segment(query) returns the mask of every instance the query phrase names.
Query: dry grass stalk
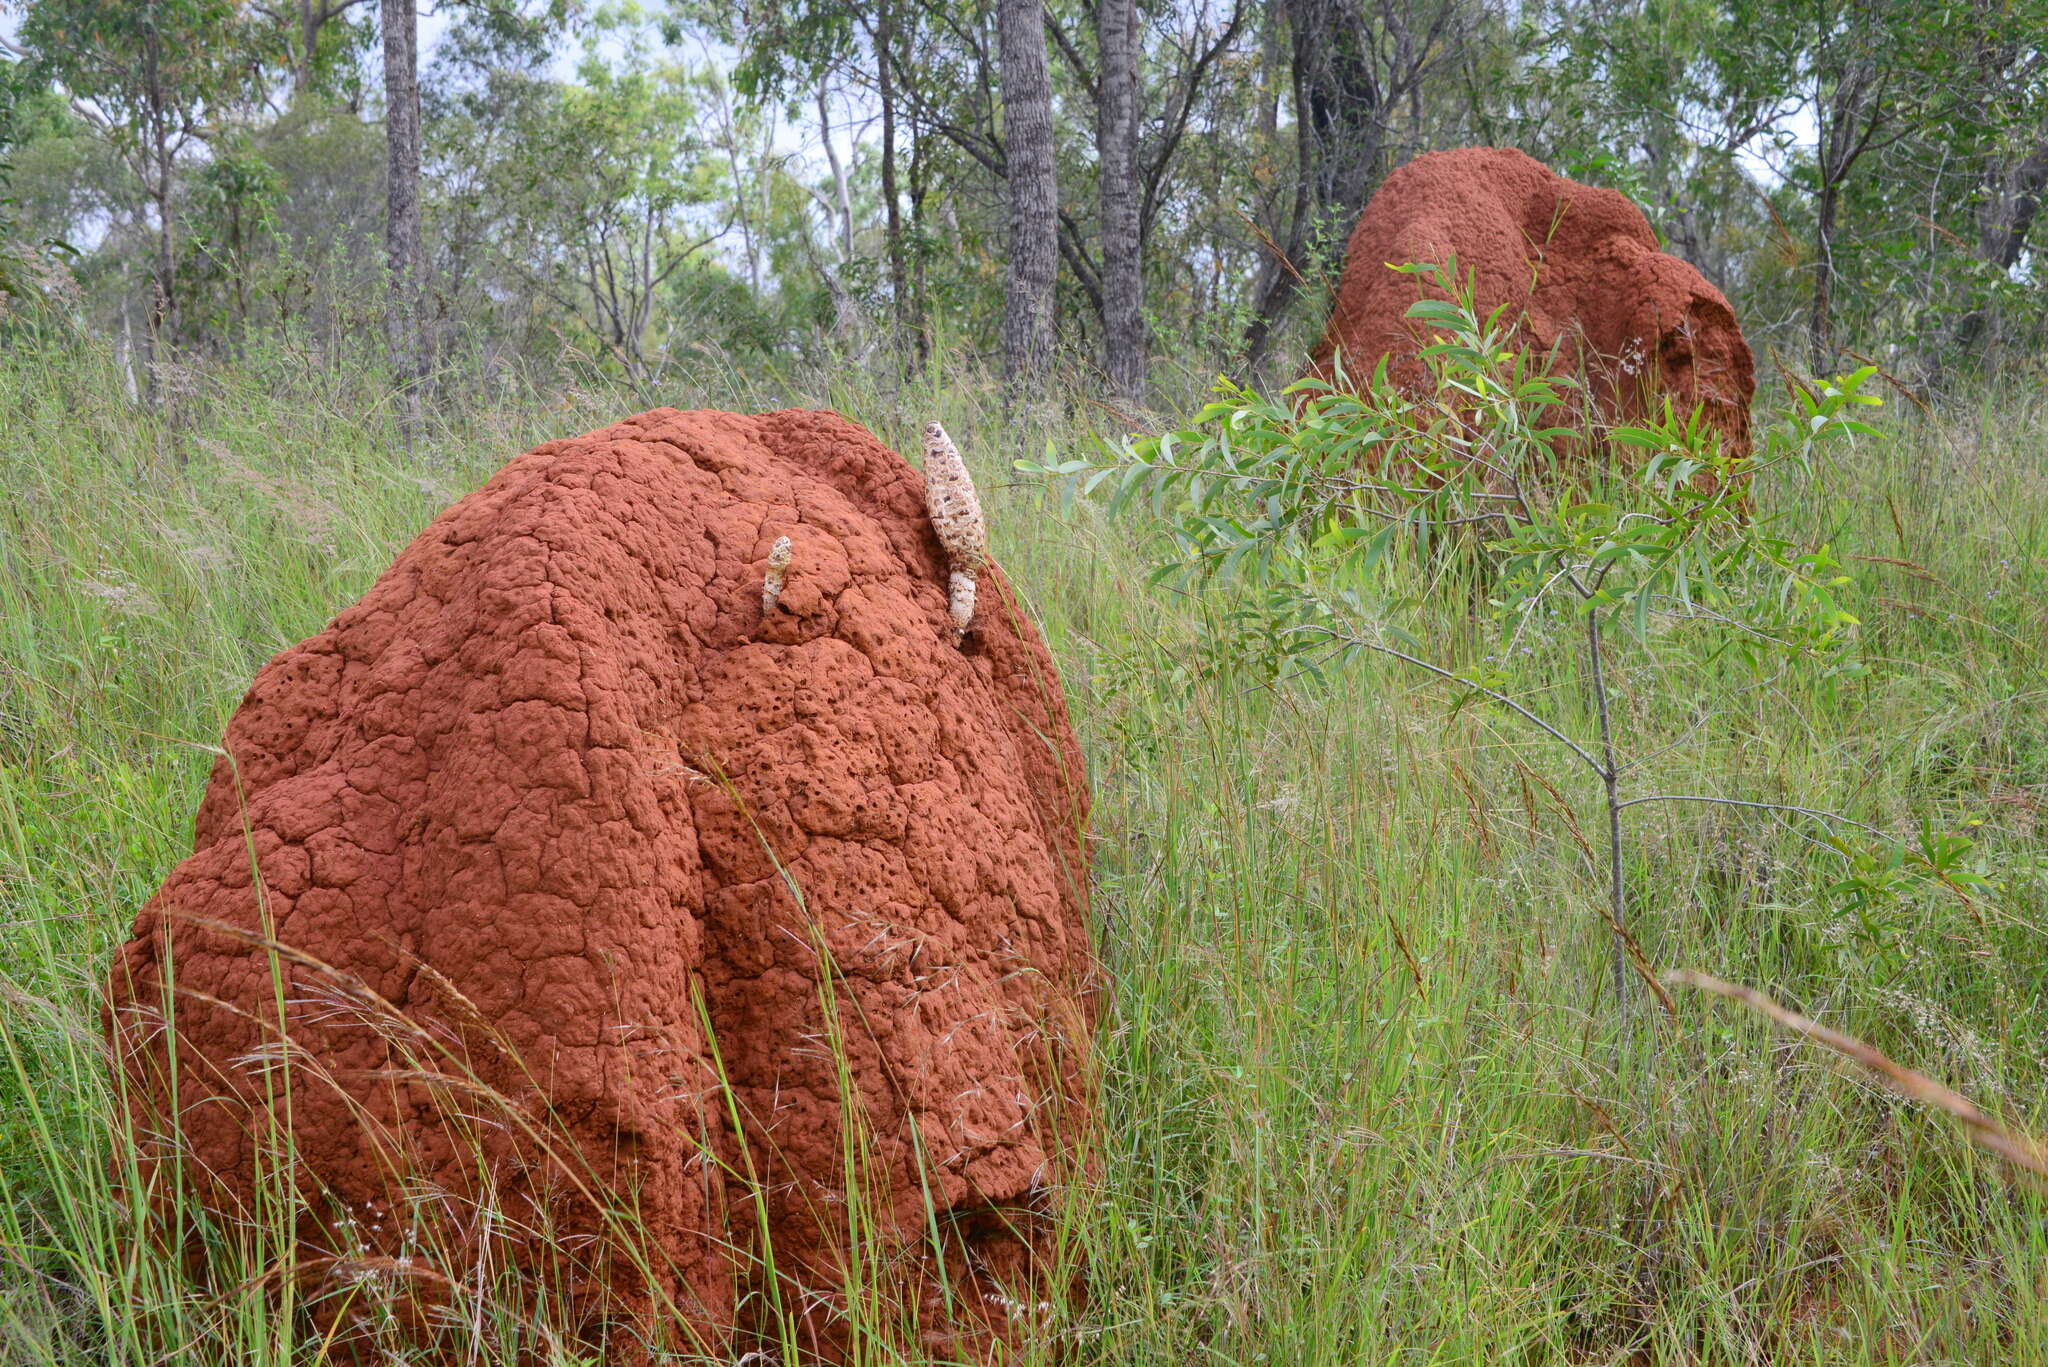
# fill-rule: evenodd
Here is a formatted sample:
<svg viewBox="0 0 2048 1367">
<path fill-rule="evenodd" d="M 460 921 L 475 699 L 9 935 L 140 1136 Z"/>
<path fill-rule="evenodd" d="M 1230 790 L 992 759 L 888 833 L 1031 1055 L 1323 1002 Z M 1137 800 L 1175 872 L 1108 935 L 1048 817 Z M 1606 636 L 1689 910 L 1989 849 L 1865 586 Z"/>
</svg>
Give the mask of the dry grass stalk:
<svg viewBox="0 0 2048 1367">
<path fill-rule="evenodd" d="M 1807 1037 L 1851 1059 L 1880 1076 L 1899 1093 L 1947 1112 L 1962 1124 L 1973 1141 L 2039 1179 L 2048 1180 L 2048 1149 L 2032 1138 L 2013 1134 L 1957 1091 L 1900 1064 L 1867 1043 L 1787 1009 L 1759 991 L 1695 971 L 1677 970 L 1664 975 L 1667 982 L 1694 987 L 1750 1007 L 1780 1026 Z"/>
</svg>

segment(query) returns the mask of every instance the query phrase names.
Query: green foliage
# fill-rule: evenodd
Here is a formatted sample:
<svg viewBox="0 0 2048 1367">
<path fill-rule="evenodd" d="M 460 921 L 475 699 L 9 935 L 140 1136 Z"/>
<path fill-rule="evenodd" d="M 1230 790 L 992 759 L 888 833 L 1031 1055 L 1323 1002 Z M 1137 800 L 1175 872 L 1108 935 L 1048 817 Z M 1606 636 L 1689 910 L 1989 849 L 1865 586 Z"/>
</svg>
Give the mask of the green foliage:
<svg viewBox="0 0 2048 1367">
<path fill-rule="evenodd" d="M 928 356 L 930 336 L 993 337 L 1000 316 L 1006 222 L 1002 117 L 995 91 L 992 7 L 785 1 L 739 11 L 691 0 L 583 5 L 564 0 L 469 0 L 450 9 L 424 78 L 429 249 L 438 332 L 543 364 L 569 347 L 647 374 L 667 341 L 729 331 L 687 301 L 730 300 L 732 345 L 755 351 L 766 319 L 776 346 L 866 348 L 883 339 Z M 1451 0 L 1413 12 L 1376 0 L 1341 12 L 1400 48 L 1399 27 L 1428 19 L 1432 54 L 1412 94 L 1378 112 L 1370 181 L 1419 151 L 1464 144 L 1518 145 L 1578 178 L 1616 187 L 1638 200 L 1665 242 L 1728 293 L 1760 354 L 1803 355 L 1818 273 L 1830 274 L 1835 338 L 1903 383 L 1939 391 L 1982 366 L 2039 368 L 2048 309 L 2029 275 L 2048 164 L 2048 65 L 2038 50 L 2048 2 L 1812 5 L 1781 0 L 1552 0 L 1506 9 Z M 289 240 L 220 255 L 186 244 L 175 257 L 195 306 L 183 341 L 218 351 L 241 329 L 353 318 L 371 287 L 375 254 L 356 250 L 376 195 L 325 204 L 334 182 L 362 174 L 350 139 L 305 138 L 327 113 L 362 126 L 376 105 L 374 6 L 236 6 L 221 0 L 34 0 L 19 32 L 40 90 L 85 97 L 63 123 L 38 118 L 20 160 L 25 235 L 86 243 L 79 272 L 95 322 L 132 313 L 156 197 L 205 200 L 212 162 L 253 146 L 284 174 L 274 224 Z M 1314 169 L 1282 108 L 1295 84 L 1293 27 L 1323 10 L 1139 6 L 1145 304 L 1169 367 L 1205 372 L 1235 364 L 1256 300 Z M 748 291 L 659 290 L 636 343 L 632 301 L 602 301 L 521 236 L 532 219 L 583 219 L 561 242 L 620 236 L 597 222 L 662 198 L 571 159 L 567 177 L 510 175 L 528 147 L 529 174 L 578 145 L 609 161 L 602 131 L 514 88 L 522 81 L 576 88 L 675 161 L 660 178 L 690 187 L 678 251 L 728 223 L 734 231 L 699 252 Z M 1059 289 L 1064 340 L 1081 355 L 1099 346 L 1101 227 L 1096 221 L 1094 11 L 1065 2 L 1050 7 L 1063 266 Z M 1292 263 L 1307 287 L 1275 355 L 1304 339 L 1352 224 L 1309 208 Z M 841 232 L 817 197 L 826 178 L 809 124 L 820 88 L 834 101 L 853 225 Z M 878 182 L 879 45 L 891 53 L 898 215 L 893 236 Z M 670 67 L 690 71 L 696 98 L 656 114 L 597 71 L 626 84 Z M 1844 173 L 1823 175 L 1814 122 L 1863 129 Z M 338 222 L 347 253 L 292 228 L 309 220 Z M 174 222 L 217 240 L 216 224 L 179 209 Z M 886 319 L 919 334 L 905 340 L 867 335 Z M 603 34 L 581 64 L 570 45 Z M 296 142 L 298 167 L 269 155 Z"/>
<path fill-rule="evenodd" d="M 1578 384 L 1511 346 L 1512 319 L 1480 317 L 1452 265 L 1404 268 L 1458 301 L 1425 300 L 1409 312 L 1438 338 L 1421 353 L 1431 379 L 1413 395 L 1389 382 L 1384 363 L 1356 388 L 1308 378 L 1270 399 L 1229 380 L 1183 430 L 1129 443 L 1107 465 L 1078 461 L 1050 468 L 1091 490 L 1113 482 L 1117 506 L 1139 496 L 1175 518 L 1178 549 L 1159 574 L 1250 578 L 1286 590 L 1278 599 L 1302 619 L 1275 621 L 1274 639 L 1293 653 L 1314 653 L 1369 628 L 1377 569 L 1403 542 L 1442 543 L 1455 531 L 1478 535 L 1490 553 L 1486 579 L 1496 620 L 1510 641 L 1543 624 L 1599 614 L 1648 637 L 1653 618 L 1721 617 L 1750 641 L 1768 619 L 1770 640 L 1820 651 L 1856 624 L 1837 599 L 1846 580 L 1830 547 L 1808 544 L 1752 512 L 1759 480 L 1809 472 L 1825 446 L 1870 428 L 1855 415 L 1878 400 L 1863 390 L 1876 373 L 1869 367 L 1794 399 L 1794 409 L 1748 452 L 1728 451 L 1698 417 L 1666 409 L 1658 424 L 1597 430 L 1583 424 L 1588 399 Z"/>
<path fill-rule="evenodd" d="M 26 293 L 26 254 L 16 239 L 16 201 L 11 192 L 13 167 L 12 149 L 19 140 L 17 112 L 26 84 L 18 63 L 0 57 L 0 298 L 18 297 Z"/>
<path fill-rule="evenodd" d="M 47 232 L 35 238 L 28 236 L 14 184 L 16 149 L 30 139 L 46 101 L 31 81 L 25 65 L 0 55 L 0 319 L 42 300 L 47 293 L 54 258 L 71 258 L 77 254 L 67 242 Z"/>
<path fill-rule="evenodd" d="M 713 279 L 728 268 L 712 254 L 734 229 L 735 203 L 757 193 L 737 179 L 743 171 L 767 177 L 760 131 L 735 115 L 722 80 L 714 70 L 672 59 L 647 16 L 627 5 L 593 15 L 572 81 L 506 67 L 486 68 L 475 88 L 455 91 L 440 104 L 429 130 L 461 172 L 440 207 L 444 231 L 473 243 L 501 278 L 557 311 L 557 322 L 575 328 L 571 340 L 641 379 L 685 347 L 721 336 L 756 338 L 765 309 L 758 297 L 735 297 Z M 681 326 L 701 315 L 677 303 L 731 298 L 730 327 Z M 769 226 L 757 211 L 747 220 L 756 230 Z"/>
<path fill-rule="evenodd" d="M 156 156 L 160 139 L 187 139 L 211 107 L 233 100 L 249 76 L 254 53 L 247 33 L 238 26 L 234 0 L 36 0 L 27 6 L 21 29 L 22 42 L 36 54 L 38 72 L 57 81 L 72 95 L 91 102 L 106 119 L 106 133 L 134 159 Z"/>
<path fill-rule="evenodd" d="M 1172 533 L 1151 579 L 1185 590 L 1251 588 L 1212 640 L 1211 669 L 1222 677 L 1316 675 L 1374 653 L 1395 658 L 1451 687 L 1455 709 L 1490 707 L 1561 744 L 1602 787 L 1618 992 L 1626 954 L 1648 971 L 1629 930 L 1621 829 L 1625 811 L 1651 803 L 1702 803 L 1784 813 L 1815 822 L 1853 871 L 1828 893 L 1867 922 L 1867 906 L 1927 880 L 1960 893 L 1983 877 L 1965 867 L 1973 842 L 1923 827 L 1920 842 L 1853 846 L 1839 831 L 1860 824 L 1811 807 L 1713 793 L 1642 790 L 1627 780 L 1636 763 L 1613 713 L 1623 637 L 1637 654 L 1631 666 L 1675 682 L 1712 661 L 1735 659 L 1753 679 L 1793 667 L 1836 679 L 1860 674 L 1842 554 L 1757 508 L 1775 482 L 1813 479 L 1830 446 L 1877 432 L 1862 418 L 1879 400 L 1867 392 L 1874 366 L 1791 396 L 1790 410 L 1744 450 L 1666 400 L 1657 423 L 1603 427 L 1581 382 L 1511 344 L 1518 322 L 1502 309 L 1482 319 L 1454 262 L 1396 267 L 1421 279 L 1431 293 L 1407 312 L 1433 339 L 1421 352 L 1428 380 L 1412 389 L 1391 383 L 1385 360 L 1359 384 L 1302 379 L 1273 399 L 1226 380 L 1187 428 L 1111 447 L 1107 461 L 1077 460 L 1025 468 L 1070 479 L 1076 492 L 1108 491 L 1112 513 L 1143 503 Z M 1430 655 L 1427 624 L 1463 594 L 1484 602 L 1493 630 L 1485 655 Z M 1531 658 L 1576 660 L 1578 697 L 1542 702 L 1528 675 Z"/>
<path fill-rule="evenodd" d="M 258 278 L 252 258 L 258 242 L 276 232 L 273 214 L 285 188 L 282 174 L 245 138 L 223 142 L 197 176 L 191 201 L 186 205 L 186 250 L 200 270 L 183 272 L 189 290 L 200 276 L 222 299 L 219 312 L 208 321 L 211 334 L 231 335 L 248 318 L 250 285 Z"/>
<path fill-rule="evenodd" d="M 744 25 L 745 48 L 733 74 L 735 88 L 751 100 L 773 101 L 814 83 L 835 64 L 843 60 L 861 38 L 861 7 L 832 0 L 777 0 Z"/>
</svg>

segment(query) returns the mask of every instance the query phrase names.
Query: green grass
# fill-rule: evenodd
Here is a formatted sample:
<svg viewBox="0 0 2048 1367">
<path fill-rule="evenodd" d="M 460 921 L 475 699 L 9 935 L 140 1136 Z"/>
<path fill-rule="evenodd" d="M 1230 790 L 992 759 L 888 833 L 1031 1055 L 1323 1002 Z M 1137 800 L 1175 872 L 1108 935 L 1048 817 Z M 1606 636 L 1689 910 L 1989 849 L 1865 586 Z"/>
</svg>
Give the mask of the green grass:
<svg viewBox="0 0 2048 1367">
<path fill-rule="evenodd" d="M 1099 1182 L 1064 1215 L 1066 1238 L 1091 1269 L 1090 1297 L 1039 1356 L 1106 1364 L 2048 1364 L 2048 1201 L 1955 1132 L 1833 1058 L 1696 996 L 1622 1020 L 1605 996 L 1600 880 L 1580 848 L 1597 796 L 1540 738 L 1385 661 L 1278 688 L 1205 668 L 1231 603 L 1144 585 L 1146 530 L 1005 475 L 1011 460 L 1082 442 L 1093 416 L 1006 425 L 987 385 L 959 371 L 904 389 L 850 367 L 816 375 L 705 374 L 690 393 L 507 390 L 454 406 L 409 456 L 397 453 L 373 378 L 276 351 L 202 380 L 173 426 L 130 408 L 104 354 L 75 341 L 19 338 L 0 363 L 0 1240 L 0 1363 L 318 1363 L 322 1342 L 255 1285 L 207 1289 L 147 1250 L 107 1177 L 123 1128 L 98 1041 L 97 983 L 132 914 L 184 852 L 212 745 L 256 667 L 361 594 L 410 535 L 514 452 L 652 404 L 838 406 L 907 451 L 928 417 L 947 422 L 988 493 L 995 546 L 1057 653 L 1094 772 L 1098 934 L 1115 993 L 1099 1039 L 1107 1108 Z M 1684 806 L 1639 809 L 1627 833 L 1636 925 L 1652 960 L 1747 981 L 1951 1084 L 2017 1127 L 2048 1130 L 2048 877 L 2033 854 L 2048 783 L 2048 445 L 2038 398 L 2008 396 L 1938 418 L 1888 408 L 1893 440 L 1862 445 L 1794 493 L 1796 522 L 1854 554 L 1862 675 L 1750 674 L 1683 641 L 1619 656 L 1622 740 L 1646 760 L 1632 782 L 1832 809 L 1893 831 L 1972 829 L 1998 886 L 1973 900 L 1923 889 L 1860 920 L 1826 892 L 1841 871 L 1804 829 L 1771 816 Z M 1568 660 L 1547 647 L 1516 664 L 1518 691 L 1570 714 Z M 1434 648 L 1471 650 L 1468 598 L 1432 610 Z"/>
</svg>

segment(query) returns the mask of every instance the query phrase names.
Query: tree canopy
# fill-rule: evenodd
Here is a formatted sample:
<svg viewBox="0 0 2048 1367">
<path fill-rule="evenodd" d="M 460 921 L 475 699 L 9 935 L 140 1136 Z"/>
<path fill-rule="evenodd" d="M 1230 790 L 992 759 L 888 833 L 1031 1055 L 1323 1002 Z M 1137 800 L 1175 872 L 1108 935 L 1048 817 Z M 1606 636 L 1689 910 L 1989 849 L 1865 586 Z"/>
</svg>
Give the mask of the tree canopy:
<svg viewBox="0 0 2048 1367">
<path fill-rule="evenodd" d="M 1865 357 L 1932 394 L 1970 375 L 2037 365 L 2048 311 L 2036 264 L 2040 196 L 2048 182 L 2048 0 L 1950 0 L 1912 7 L 1866 0 L 1310 0 L 1278 7 L 1223 0 L 1124 3 L 781 0 L 740 13 L 696 3 L 475 0 L 440 10 L 421 61 L 423 290 L 435 365 L 475 345 L 540 361 L 566 348 L 644 378 L 686 354 L 832 349 L 920 361 L 964 351 L 994 362 L 1020 308 L 1049 311 L 1053 355 L 1134 396 L 1160 361 L 1200 371 L 1292 365 L 1302 352 L 1358 211 L 1387 173 L 1424 150 L 1479 143 L 1510 145 L 1637 199 L 1666 243 L 1728 293 L 1761 352 L 1778 364 L 1825 371 Z M 376 8 L 357 0 L 28 0 L 7 49 L 14 112 L 1 143 L 10 261 L 73 242 L 78 316 L 103 328 L 152 321 L 180 348 L 229 349 L 239 330 L 290 325 L 348 334 L 378 293 L 380 79 Z M 1046 96 L 1005 68 L 1004 16 L 1013 62 L 1043 32 Z"/>
</svg>

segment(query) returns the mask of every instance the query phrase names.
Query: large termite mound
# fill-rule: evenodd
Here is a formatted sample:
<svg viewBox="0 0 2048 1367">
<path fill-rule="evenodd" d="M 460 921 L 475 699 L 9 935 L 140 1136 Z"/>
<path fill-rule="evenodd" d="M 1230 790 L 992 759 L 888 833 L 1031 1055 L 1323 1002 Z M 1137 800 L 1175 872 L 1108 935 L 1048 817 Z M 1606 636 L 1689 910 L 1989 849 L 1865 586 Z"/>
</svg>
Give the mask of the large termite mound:
<svg viewBox="0 0 2048 1367">
<path fill-rule="evenodd" d="M 1521 322 L 1519 343 L 1525 350 L 1554 357 L 1559 370 L 1584 370 L 1604 421 L 1625 422 L 1659 410 L 1667 395 L 1683 417 L 1697 407 L 1732 455 L 1750 451 L 1749 409 L 1755 386 L 1752 356 L 1726 298 L 1690 264 L 1662 252 L 1642 211 L 1617 191 L 1574 184 L 1517 149 L 1465 148 L 1422 155 L 1391 174 L 1364 211 L 1351 236 L 1336 301 L 1313 361 L 1317 375 L 1334 378 L 1340 356 L 1344 373 L 1355 380 L 1370 374 L 1384 354 L 1396 384 L 1418 386 L 1428 374 L 1419 353 L 1431 337 L 1405 313 L 1426 291 L 1419 277 L 1389 269 L 1402 264 L 1442 265 L 1454 257 L 1460 274 L 1473 273 L 1481 317 L 1504 304 Z"/>
<path fill-rule="evenodd" d="M 166 1158 L 228 1233 L 265 1224 L 267 1199 L 297 1199 L 297 1271 L 337 1334 L 449 1334 L 468 1321 L 476 1285 L 525 1287 L 586 1338 L 607 1323 L 606 1362 L 630 1362 L 665 1348 L 719 1360 L 836 1359 L 855 1320 L 973 1362 L 1030 1333 L 1048 1297 L 1048 1205 L 1086 1129 L 1093 970 L 1085 913 L 1084 770 L 1051 661 L 999 572 L 983 569 L 970 631 L 957 631 L 959 556 L 942 547 L 923 474 L 836 414 L 659 411 L 526 453 L 433 522 L 355 607 L 263 668 L 232 720 L 197 819 L 195 848 L 143 910 L 112 971 L 109 1019 L 159 1201 L 172 1199 Z"/>
</svg>

